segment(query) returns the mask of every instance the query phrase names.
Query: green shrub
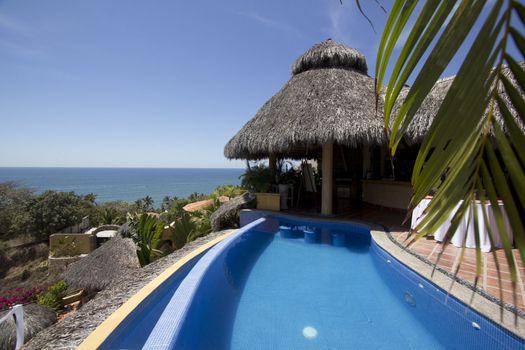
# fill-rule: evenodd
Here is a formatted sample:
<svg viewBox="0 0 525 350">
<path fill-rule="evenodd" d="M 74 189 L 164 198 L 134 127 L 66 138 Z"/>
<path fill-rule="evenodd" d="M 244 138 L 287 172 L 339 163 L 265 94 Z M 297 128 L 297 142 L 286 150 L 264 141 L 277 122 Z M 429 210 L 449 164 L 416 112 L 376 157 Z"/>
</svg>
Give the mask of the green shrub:
<svg viewBox="0 0 525 350">
<path fill-rule="evenodd" d="M 139 216 L 135 217 L 130 220 L 130 226 L 132 229 L 132 238 L 138 246 L 137 253 L 141 266 L 144 266 L 150 263 L 156 258 L 162 254 L 158 247 L 162 233 L 166 224 L 162 221 L 151 215 L 144 213 Z"/>
<path fill-rule="evenodd" d="M 191 221 L 194 225 L 192 232 L 188 236 L 187 242 L 190 242 L 200 237 L 206 236 L 208 234 L 212 232 L 210 217 L 214 210 L 200 210 L 202 211 L 197 211 L 191 214 Z"/>
<path fill-rule="evenodd" d="M 262 164 L 258 164 L 246 169 L 245 173 L 240 176 L 241 182 L 241 186 L 246 189 L 252 192 L 264 193 L 269 191 L 272 183 L 274 182 L 271 175 L 268 167 Z"/>
<path fill-rule="evenodd" d="M 209 197 L 216 198 L 217 198 L 221 196 L 226 196 L 230 198 L 233 198 L 238 196 L 242 194 L 247 191 L 245 189 L 239 186 L 229 185 L 221 185 L 216 188 Z"/>
<path fill-rule="evenodd" d="M 90 195 L 83 196 L 77 195 L 73 192 L 66 192 L 46 191 L 29 202 L 27 207 L 28 221 L 25 225 L 33 232 L 40 236 L 41 239 L 47 240 L 49 235 L 60 231 L 70 226 L 80 223 L 83 217 L 91 212 L 94 207 L 94 196 Z"/>
<path fill-rule="evenodd" d="M 63 305 L 62 304 L 62 299 L 65 295 L 67 288 L 66 284 L 63 280 L 54 284 L 49 287 L 44 291 L 37 296 L 37 304 L 47 306 L 58 312 L 62 309 Z"/>
<path fill-rule="evenodd" d="M 26 269 L 24 269 L 20 276 L 20 279 L 23 281 L 27 280 L 30 276 L 30 271 Z"/>
<path fill-rule="evenodd" d="M 173 227 L 173 232 L 172 239 L 175 249 L 180 249 L 188 242 L 188 238 L 191 234 L 195 228 L 195 223 L 191 219 L 191 215 L 183 210 L 179 215 L 179 217 L 175 219 Z"/>
<path fill-rule="evenodd" d="M 126 213 L 136 210 L 133 204 L 123 201 L 111 201 L 100 204 L 97 204 L 94 208 L 89 214 L 89 221 L 92 226 L 97 226 L 110 224 L 113 225 L 123 225 L 126 221 Z"/>
<path fill-rule="evenodd" d="M 29 216 L 26 209 L 31 200 L 35 197 L 31 190 L 21 187 L 15 182 L 4 182 L 0 184 L 0 236 L 12 237 L 14 235 L 22 234 L 30 232 L 30 229 L 22 224 L 23 223 L 29 222 Z"/>
</svg>

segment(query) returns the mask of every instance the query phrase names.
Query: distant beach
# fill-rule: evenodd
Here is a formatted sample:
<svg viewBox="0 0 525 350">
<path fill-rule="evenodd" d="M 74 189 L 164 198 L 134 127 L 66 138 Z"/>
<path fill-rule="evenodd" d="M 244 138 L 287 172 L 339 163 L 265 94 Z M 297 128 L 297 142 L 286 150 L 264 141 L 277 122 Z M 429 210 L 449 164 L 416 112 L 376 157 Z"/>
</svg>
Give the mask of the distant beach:
<svg viewBox="0 0 525 350">
<path fill-rule="evenodd" d="M 155 200 L 155 205 L 159 205 L 165 196 L 185 197 L 195 192 L 207 194 L 214 190 L 218 185 L 236 185 L 240 183 L 239 177 L 245 169 L 213 168 L 208 169 L 202 168 L 191 169 L 187 168 L 4 168 L 0 167 L 0 182 L 14 181 L 25 187 L 30 188 L 40 193 L 46 190 L 67 191 L 73 191 L 78 194 L 84 194 L 93 193 L 97 195 L 97 202 L 101 203 L 110 201 L 119 200 L 132 202 L 147 195 Z"/>
</svg>

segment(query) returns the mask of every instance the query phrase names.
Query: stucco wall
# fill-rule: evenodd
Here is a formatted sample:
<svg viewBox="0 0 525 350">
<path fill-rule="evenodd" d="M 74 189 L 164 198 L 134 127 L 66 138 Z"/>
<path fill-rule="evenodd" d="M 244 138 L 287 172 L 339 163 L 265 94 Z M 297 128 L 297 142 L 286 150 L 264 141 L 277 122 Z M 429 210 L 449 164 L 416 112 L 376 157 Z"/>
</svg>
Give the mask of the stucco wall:
<svg viewBox="0 0 525 350">
<path fill-rule="evenodd" d="M 412 190 L 409 182 L 371 180 L 363 181 L 363 201 L 367 203 L 390 208 L 401 209 L 407 209 L 412 194 Z"/>
<path fill-rule="evenodd" d="M 96 237 L 90 234 L 68 234 L 58 233 L 50 236 L 50 250 L 49 255 L 55 257 L 59 257 L 74 256 L 82 254 L 88 254 L 96 248 Z"/>
</svg>

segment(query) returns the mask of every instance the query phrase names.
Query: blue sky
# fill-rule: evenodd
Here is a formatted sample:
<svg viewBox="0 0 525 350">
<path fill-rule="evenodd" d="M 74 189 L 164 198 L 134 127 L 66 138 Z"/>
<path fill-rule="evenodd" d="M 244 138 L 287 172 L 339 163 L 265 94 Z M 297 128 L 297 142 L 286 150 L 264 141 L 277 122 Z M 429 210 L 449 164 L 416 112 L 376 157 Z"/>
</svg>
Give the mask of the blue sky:
<svg viewBox="0 0 525 350">
<path fill-rule="evenodd" d="M 313 44 L 329 38 L 359 49 L 368 58 L 369 74 L 373 76 L 375 57 L 381 31 L 387 16 L 371 0 L 362 1 L 364 8 L 376 27 L 377 34 L 358 12 L 353 0 L 346 0 L 342 6 L 338 0 L 267 1 L 174 1 L 170 0 L 140 1 L 0 0 L 0 166 L 199 167 L 243 167 L 243 161 L 227 161 L 222 154 L 224 145 L 290 77 L 291 63 Z M 458 67 L 452 63 L 445 75 L 453 75 Z"/>
</svg>

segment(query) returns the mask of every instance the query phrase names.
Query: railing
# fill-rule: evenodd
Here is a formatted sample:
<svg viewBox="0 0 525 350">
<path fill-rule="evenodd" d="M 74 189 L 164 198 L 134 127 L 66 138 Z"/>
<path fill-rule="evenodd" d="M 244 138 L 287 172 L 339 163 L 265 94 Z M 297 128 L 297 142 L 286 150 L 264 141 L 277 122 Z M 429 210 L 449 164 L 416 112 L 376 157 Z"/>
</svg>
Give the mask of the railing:
<svg viewBox="0 0 525 350">
<path fill-rule="evenodd" d="M 86 231 L 90 228 L 89 220 L 89 216 L 84 216 L 86 217 L 83 217 L 81 222 L 79 223 L 63 229 L 56 233 L 82 233 Z"/>
<path fill-rule="evenodd" d="M 0 320 L 0 324 L 8 320 L 12 315 L 15 321 L 16 333 L 16 341 L 15 350 L 17 350 L 21 348 L 24 342 L 24 314 L 22 305 L 14 305 L 12 309 L 3 317 Z"/>
</svg>

